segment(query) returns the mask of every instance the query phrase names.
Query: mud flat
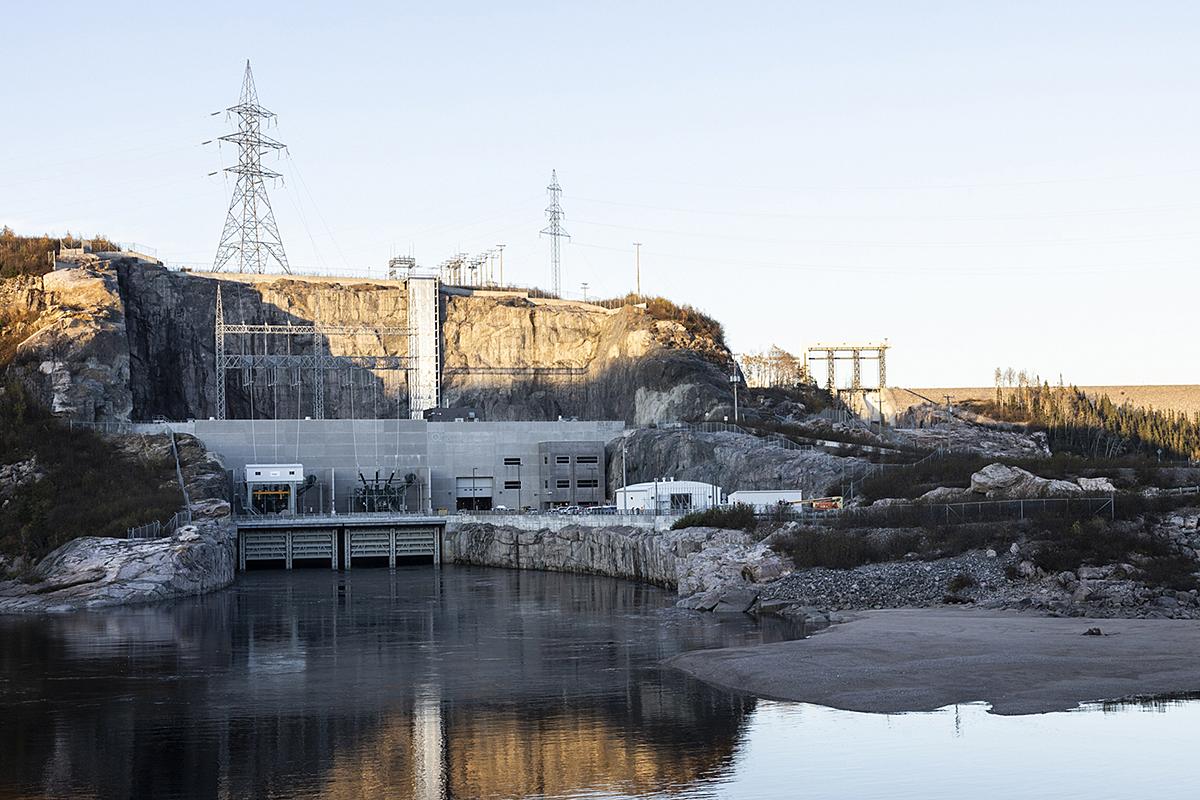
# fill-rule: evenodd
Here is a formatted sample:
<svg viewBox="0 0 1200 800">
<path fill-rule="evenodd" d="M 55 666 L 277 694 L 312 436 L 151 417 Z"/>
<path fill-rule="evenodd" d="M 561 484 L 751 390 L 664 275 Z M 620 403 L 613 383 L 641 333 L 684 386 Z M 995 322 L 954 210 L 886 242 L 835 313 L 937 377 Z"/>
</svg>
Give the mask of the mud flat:
<svg viewBox="0 0 1200 800">
<path fill-rule="evenodd" d="M 1084 702 L 1200 691 L 1200 621 L 1059 618 L 966 609 L 900 609 L 863 612 L 808 639 L 774 644 L 687 652 L 664 662 L 704 681 L 766 698 L 813 703 L 847 710 L 887 713 L 930 710 L 957 703 L 985 700 L 997 714 L 1028 714 L 1071 709 Z M 1104 635 L 1083 635 L 1092 627 L 1099 627 Z"/>
</svg>

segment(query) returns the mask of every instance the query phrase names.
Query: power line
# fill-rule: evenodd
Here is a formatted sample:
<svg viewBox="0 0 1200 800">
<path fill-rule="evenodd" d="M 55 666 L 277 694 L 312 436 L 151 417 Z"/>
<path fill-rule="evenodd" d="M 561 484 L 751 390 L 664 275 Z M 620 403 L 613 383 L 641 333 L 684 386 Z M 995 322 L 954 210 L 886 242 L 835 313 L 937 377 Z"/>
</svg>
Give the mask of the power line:
<svg viewBox="0 0 1200 800">
<path fill-rule="evenodd" d="M 904 242 L 900 241 L 809 240 L 766 238 L 761 237 L 655 228 L 580 220 L 576 220 L 577 224 L 626 230 L 658 233 L 693 238 L 707 238 L 775 244 L 894 248 L 933 248 L 1014 247 L 1054 245 L 1105 244 L 1138 243 L 1168 239 L 1190 239 L 1200 237 L 1200 232 L 1117 237 L 1104 239 L 1088 237 L 1047 239 L 947 242 L 927 241 Z"/>
<path fill-rule="evenodd" d="M 1151 207 L 1138 207 L 1098 209 L 1058 212 L 1042 212 L 989 215 L 957 216 L 923 215 L 887 215 L 853 214 L 841 215 L 743 211 L 715 209 L 694 209 L 582 197 L 574 197 L 578 201 L 613 206 L 687 214 L 744 217 L 750 218 L 860 221 L 864 220 L 977 222 L 986 221 L 1007 221 L 1025 219 L 1040 219 L 1137 214 L 1150 214 L 1176 210 L 1185 211 L 1194 210 L 1200 207 L 1193 204 L 1182 204 Z"/>
<path fill-rule="evenodd" d="M 1194 265 L 1195 258 L 1146 262 L 1133 262 L 1038 265 L 950 265 L 943 267 L 924 267 L 920 269 L 883 265 L 794 263 L 748 261 L 738 258 L 716 258 L 658 251 L 650 251 L 659 258 L 696 262 L 713 263 L 736 269 L 754 269 L 830 271 L 871 274 L 901 274 L 916 278 L 929 274 L 951 273 L 957 275 L 995 275 L 1002 276 L 1014 273 L 1026 272 L 1046 275 L 1058 272 L 1089 272 L 1110 269 L 1124 270 L 1130 268 L 1182 265 Z M 604 250 L 628 254 L 628 248 L 572 241 L 575 247 Z"/>
</svg>

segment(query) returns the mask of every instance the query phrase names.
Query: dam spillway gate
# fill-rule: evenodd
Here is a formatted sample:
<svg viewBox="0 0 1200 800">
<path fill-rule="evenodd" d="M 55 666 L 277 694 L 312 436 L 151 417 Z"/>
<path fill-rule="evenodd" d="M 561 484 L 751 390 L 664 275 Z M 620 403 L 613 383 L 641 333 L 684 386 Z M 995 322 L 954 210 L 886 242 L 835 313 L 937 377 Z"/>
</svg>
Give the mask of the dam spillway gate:
<svg viewBox="0 0 1200 800">
<path fill-rule="evenodd" d="M 304 566 L 326 564 L 330 569 L 351 568 L 356 564 L 394 567 L 399 563 L 418 561 L 439 564 L 441 559 L 441 537 L 445 524 L 445 517 L 406 515 L 353 514 L 349 515 L 242 517 L 237 519 L 239 569 L 245 571 L 248 567 L 279 566 L 290 570 L 298 562 Z"/>
</svg>

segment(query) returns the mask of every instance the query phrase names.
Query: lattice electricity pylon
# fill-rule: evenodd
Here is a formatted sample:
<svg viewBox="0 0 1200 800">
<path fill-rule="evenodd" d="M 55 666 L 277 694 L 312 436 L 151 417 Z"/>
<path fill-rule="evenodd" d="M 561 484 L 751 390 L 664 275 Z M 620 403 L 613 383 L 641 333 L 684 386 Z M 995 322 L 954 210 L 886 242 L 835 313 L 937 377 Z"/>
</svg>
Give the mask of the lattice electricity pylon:
<svg viewBox="0 0 1200 800">
<path fill-rule="evenodd" d="M 395 326 L 356 326 L 315 323 L 306 325 L 225 323 L 222 293 L 218 285 L 216 296 L 215 338 L 216 364 L 216 419 L 227 419 L 226 372 L 239 370 L 248 380 L 244 381 L 252 393 L 255 371 L 266 369 L 276 371 L 283 369 L 311 373 L 313 383 L 313 418 L 325 418 L 325 376 L 329 371 L 374 370 L 404 371 L 408 383 L 415 361 L 409 356 L 375 355 L 332 355 L 327 351 L 332 338 L 370 336 L 380 341 L 385 336 L 409 336 L 408 353 L 416 352 L 415 333 L 411 327 Z M 267 354 L 266 337 L 288 337 L 293 336 L 312 336 L 313 351 L 305 354 L 284 354 Z M 228 352 L 226 339 L 231 336 L 247 336 L 252 343 L 256 337 L 263 341 L 263 353 Z"/>
<path fill-rule="evenodd" d="M 261 133 L 261 122 L 275 118 L 275 114 L 259 104 L 249 60 L 247 60 L 240 102 L 226 110 L 238 116 L 238 131 L 218 138 L 239 145 L 238 164 L 224 170 L 237 176 L 225 225 L 214 261 L 213 272 L 221 272 L 233 262 L 237 272 L 265 273 L 270 260 L 276 262 L 285 273 L 291 273 L 266 190 L 264 178 L 281 178 L 280 174 L 261 165 L 262 154 L 283 149 L 285 145 Z"/>
<path fill-rule="evenodd" d="M 556 170 L 552 170 L 552 182 L 547 188 L 551 198 L 551 204 L 545 209 L 549 223 L 539 234 L 551 236 L 551 254 L 552 292 L 557 296 L 561 296 L 560 249 L 560 239 L 564 237 L 570 239 L 570 234 L 562 227 L 561 223 L 565 216 L 560 204 L 561 188 L 557 179 Z"/>
</svg>

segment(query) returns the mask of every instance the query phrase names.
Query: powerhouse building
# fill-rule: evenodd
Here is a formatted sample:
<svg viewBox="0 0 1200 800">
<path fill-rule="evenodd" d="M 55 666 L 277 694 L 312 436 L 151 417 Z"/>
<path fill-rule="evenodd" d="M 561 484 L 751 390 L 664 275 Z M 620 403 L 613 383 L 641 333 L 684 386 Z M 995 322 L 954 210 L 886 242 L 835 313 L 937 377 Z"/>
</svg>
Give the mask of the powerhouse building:
<svg viewBox="0 0 1200 800">
<path fill-rule="evenodd" d="M 201 420 L 170 424 L 175 431 L 194 435 L 221 460 L 234 485 L 233 497 L 248 497 L 244 484 L 247 465 L 302 465 L 304 481 L 296 491 L 295 513 L 362 512 L 362 496 L 381 497 L 383 487 L 403 486 L 399 494 L 407 512 L 450 513 L 461 510 L 529 509 L 604 505 L 606 481 L 605 444 L 625 431 L 622 421 L 433 421 L 404 419 L 336 420 L 286 420 Z"/>
</svg>

